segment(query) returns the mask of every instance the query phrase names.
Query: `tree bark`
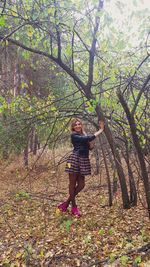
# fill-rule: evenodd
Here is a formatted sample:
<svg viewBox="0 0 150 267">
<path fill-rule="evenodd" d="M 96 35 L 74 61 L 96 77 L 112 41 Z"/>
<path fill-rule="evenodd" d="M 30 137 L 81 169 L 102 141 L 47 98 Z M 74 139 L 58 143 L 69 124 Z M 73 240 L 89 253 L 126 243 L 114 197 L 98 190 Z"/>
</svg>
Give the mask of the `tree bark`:
<svg viewBox="0 0 150 267">
<path fill-rule="evenodd" d="M 25 166 L 29 167 L 28 166 L 28 141 L 24 150 L 24 162 Z"/>
<path fill-rule="evenodd" d="M 38 136 L 39 135 L 35 134 L 34 143 L 33 153 L 35 156 L 37 152 L 38 142 Z"/>
<path fill-rule="evenodd" d="M 118 150 L 117 152 L 117 147 L 114 142 L 111 132 L 106 122 L 105 126 L 105 130 L 104 131 L 109 144 L 113 155 L 114 157 L 116 168 L 118 175 L 120 183 L 122 194 L 123 206 L 125 209 L 129 209 L 130 208 L 130 204 L 127 187 L 124 173 L 120 157 Z M 104 116 L 101 110 L 99 105 L 97 105 L 96 108 L 96 110 L 99 120 L 105 120 Z"/>
<path fill-rule="evenodd" d="M 117 93 L 117 94 L 121 104 L 126 114 L 130 127 L 131 132 L 134 145 L 137 152 L 138 157 L 141 169 L 141 172 L 143 180 L 145 191 L 146 199 L 148 207 L 148 211 L 149 217 L 150 219 L 150 185 L 148 179 L 148 175 L 144 158 L 143 154 L 138 137 L 136 131 L 137 131 L 135 122 L 134 117 L 129 110 L 129 109 L 126 102 L 125 101 L 119 89 Z"/>
<path fill-rule="evenodd" d="M 30 152 L 33 152 L 33 148 L 34 146 L 33 142 L 34 136 L 34 130 L 33 126 L 31 130 L 30 143 Z"/>
<path fill-rule="evenodd" d="M 108 186 L 109 200 L 109 206 L 112 206 L 112 195 L 111 184 L 109 172 L 107 164 L 107 162 L 104 149 L 101 141 L 101 137 L 99 135 L 99 140 L 101 147 L 104 160 L 105 167 L 106 171 L 107 180 Z"/>
</svg>

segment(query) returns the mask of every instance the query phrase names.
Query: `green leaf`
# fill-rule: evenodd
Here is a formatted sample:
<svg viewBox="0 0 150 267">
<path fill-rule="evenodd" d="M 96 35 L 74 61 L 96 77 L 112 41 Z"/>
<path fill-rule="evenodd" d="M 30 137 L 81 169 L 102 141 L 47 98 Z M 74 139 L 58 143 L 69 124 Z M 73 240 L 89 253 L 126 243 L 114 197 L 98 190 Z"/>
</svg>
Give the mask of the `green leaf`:
<svg viewBox="0 0 150 267">
<path fill-rule="evenodd" d="M 0 26 L 4 26 L 5 25 L 5 21 L 3 15 L 0 19 Z"/>
<path fill-rule="evenodd" d="M 28 250 L 31 255 L 33 253 L 32 249 L 29 248 Z"/>
<path fill-rule="evenodd" d="M 89 252 L 87 254 L 89 255 L 94 251 L 91 249 L 87 251 Z"/>
<path fill-rule="evenodd" d="M 19 21 L 18 18 L 15 18 L 14 20 L 16 25 Z"/>
<path fill-rule="evenodd" d="M 28 255 L 28 253 L 26 251 L 23 257 L 26 258 Z"/>
<path fill-rule="evenodd" d="M 87 237 L 84 238 L 84 239 L 87 244 L 89 242 L 89 238 Z"/>
<path fill-rule="evenodd" d="M 87 108 L 89 109 L 88 110 L 92 113 L 95 111 L 95 108 L 91 106 Z"/>
<path fill-rule="evenodd" d="M 30 52 L 26 51 L 23 55 L 25 59 L 29 59 L 30 55 Z"/>
<path fill-rule="evenodd" d="M 104 231 L 102 228 L 99 232 L 100 235 L 103 235 Z"/>
<path fill-rule="evenodd" d="M 66 225 L 65 227 L 66 231 L 69 231 L 69 225 Z"/>
<path fill-rule="evenodd" d="M 103 199 L 101 201 L 102 203 L 106 203 L 104 202 L 107 200 Z"/>
<path fill-rule="evenodd" d="M 121 259 L 122 264 L 125 265 L 128 259 L 128 257 L 126 256 L 122 256 Z"/>
<path fill-rule="evenodd" d="M 10 262 L 9 260 L 6 260 L 5 263 L 6 267 Z"/>
<path fill-rule="evenodd" d="M 26 193 L 26 198 L 29 198 L 29 193 Z"/>
<path fill-rule="evenodd" d="M 34 13 L 33 15 L 33 19 L 36 20 L 39 16 L 39 14 L 38 13 Z"/>
<path fill-rule="evenodd" d="M 114 230 L 114 228 L 110 228 L 108 233 L 111 234 L 112 234 L 112 233 Z"/>
<path fill-rule="evenodd" d="M 70 225 L 71 225 L 71 221 L 69 220 L 67 220 L 67 224 Z"/>
<path fill-rule="evenodd" d="M 141 261 L 141 259 L 142 258 L 138 257 L 135 259 L 135 263 L 140 263 Z"/>
<path fill-rule="evenodd" d="M 113 261 L 115 256 L 112 252 L 110 255 L 110 260 Z"/>
</svg>

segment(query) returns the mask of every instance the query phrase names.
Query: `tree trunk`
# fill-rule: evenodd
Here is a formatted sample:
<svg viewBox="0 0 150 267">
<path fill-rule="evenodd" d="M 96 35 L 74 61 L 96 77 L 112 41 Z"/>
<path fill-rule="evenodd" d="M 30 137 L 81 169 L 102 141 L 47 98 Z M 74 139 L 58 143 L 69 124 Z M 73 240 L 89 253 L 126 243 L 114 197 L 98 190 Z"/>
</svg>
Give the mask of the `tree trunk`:
<svg viewBox="0 0 150 267">
<path fill-rule="evenodd" d="M 120 183 L 122 194 L 123 206 L 125 209 L 129 209 L 130 207 L 130 203 L 128 193 L 125 177 L 122 166 L 121 160 L 118 152 L 116 148 L 118 148 L 117 147 L 114 142 L 111 132 L 107 124 L 105 125 L 105 129 L 104 131 L 109 144 L 113 155 L 114 157 L 116 168 L 118 175 Z M 99 105 L 96 105 L 96 110 L 99 120 L 105 120 L 104 116 L 101 110 Z"/>
<path fill-rule="evenodd" d="M 101 141 L 101 137 L 99 135 L 99 140 L 102 151 L 103 156 L 104 160 L 104 161 L 106 172 L 107 179 L 108 185 L 109 200 L 109 206 L 112 206 L 112 197 L 111 184 L 109 172 L 108 168 L 105 154 L 103 146 Z"/>
<path fill-rule="evenodd" d="M 115 165 L 113 161 L 112 156 L 109 152 L 108 148 L 107 147 L 107 151 L 109 158 L 109 160 L 111 164 L 111 167 L 113 171 L 113 193 L 116 193 L 117 191 L 117 183 L 118 179 L 116 177 L 116 170 Z"/>
<path fill-rule="evenodd" d="M 13 71 L 13 97 L 17 96 L 16 95 L 16 79 L 17 69 L 17 65 L 16 60 L 14 60 Z"/>
<path fill-rule="evenodd" d="M 32 127 L 30 141 L 30 152 L 33 152 L 33 148 L 34 146 L 33 142 L 34 136 L 34 128 Z"/>
<path fill-rule="evenodd" d="M 18 63 L 18 77 L 17 90 L 18 95 L 22 94 L 21 93 L 21 78 L 20 67 Z"/>
<path fill-rule="evenodd" d="M 96 166 L 95 175 L 98 175 L 100 172 L 100 155 L 98 147 L 97 149 L 97 144 L 95 143 L 94 147 L 93 152 L 96 162 Z"/>
<path fill-rule="evenodd" d="M 130 189 L 130 201 L 133 206 L 136 206 L 137 204 L 137 193 L 135 183 L 133 174 L 131 168 L 129 164 L 127 164 L 128 168 L 129 177 Z"/>
<path fill-rule="evenodd" d="M 143 180 L 145 191 L 146 198 L 148 209 L 149 217 L 150 219 L 150 185 L 148 179 L 148 175 L 144 158 L 140 144 L 136 131 L 137 131 L 135 122 L 134 118 L 134 114 L 132 115 L 120 91 L 118 91 L 117 94 L 121 104 L 126 114 L 130 127 L 131 133 L 135 148 L 137 152 L 139 161 L 140 162 L 141 172 Z"/>
<path fill-rule="evenodd" d="M 38 136 L 39 135 L 35 134 L 34 145 L 33 153 L 35 156 L 37 152 L 38 142 Z"/>
<path fill-rule="evenodd" d="M 130 203 L 134 206 L 138 205 L 137 204 L 137 194 L 135 182 L 132 170 L 130 166 L 129 155 L 127 150 L 126 153 L 127 151 L 127 155 L 124 155 L 124 153 L 122 153 L 123 157 L 125 160 L 127 165 L 128 171 L 129 180 L 130 190 Z"/>
<path fill-rule="evenodd" d="M 25 166 L 28 166 L 28 141 L 24 150 L 24 162 Z"/>
</svg>

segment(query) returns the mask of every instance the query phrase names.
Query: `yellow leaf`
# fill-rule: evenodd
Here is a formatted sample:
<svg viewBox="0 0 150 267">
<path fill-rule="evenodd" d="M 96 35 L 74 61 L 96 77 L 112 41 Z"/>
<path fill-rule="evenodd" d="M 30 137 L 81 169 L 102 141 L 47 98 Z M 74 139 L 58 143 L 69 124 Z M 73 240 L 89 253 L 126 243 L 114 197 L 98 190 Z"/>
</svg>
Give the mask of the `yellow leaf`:
<svg viewBox="0 0 150 267">
<path fill-rule="evenodd" d="M 8 40 L 6 40 L 5 43 L 6 47 L 8 44 Z"/>
<path fill-rule="evenodd" d="M 58 215 L 60 214 L 60 210 L 58 208 L 56 211 L 57 216 Z"/>
<path fill-rule="evenodd" d="M 10 250 L 5 254 L 9 255 L 12 251 L 13 250 Z M 6 237 L 7 237 L 7 236 L 6 235 Z"/>
<path fill-rule="evenodd" d="M 91 107 L 91 103 L 88 101 L 87 103 L 89 107 Z"/>
<path fill-rule="evenodd" d="M 43 256 L 43 251 L 41 251 L 41 256 Z"/>
<path fill-rule="evenodd" d="M 53 8 L 48 8 L 48 12 L 49 14 L 53 14 Z"/>
<path fill-rule="evenodd" d="M 17 10 L 15 6 L 12 11 L 12 15 L 15 16 L 17 16 Z"/>
<path fill-rule="evenodd" d="M 16 258 L 20 258 L 21 257 L 21 253 L 18 253 L 16 256 Z"/>
<path fill-rule="evenodd" d="M 79 235 L 82 231 L 81 229 L 80 229 L 78 230 L 77 231 Z"/>
<path fill-rule="evenodd" d="M 8 214 L 9 216 L 13 214 L 12 213 L 11 210 L 8 210 Z"/>
<path fill-rule="evenodd" d="M 68 163 L 68 167 L 71 168 L 71 163 Z"/>
</svg>

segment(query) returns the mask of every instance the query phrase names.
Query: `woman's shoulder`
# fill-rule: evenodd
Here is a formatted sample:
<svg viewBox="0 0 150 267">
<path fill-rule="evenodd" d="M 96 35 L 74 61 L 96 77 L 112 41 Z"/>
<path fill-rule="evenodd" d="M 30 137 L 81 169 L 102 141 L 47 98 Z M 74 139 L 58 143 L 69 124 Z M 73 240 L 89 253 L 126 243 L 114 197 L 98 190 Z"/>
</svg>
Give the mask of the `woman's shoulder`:
<svg viewBox="0 0 150 267">
<path fill-rule="evenodd" d="M 75 132 L 70 135 L 72 136 L 86 136 L 82 133 L 77 133 Z"/>
<path fill-rule="evenodd" d="M 71 134 L 71 139 L 72 141 L 79 140 L 83 139 L 84 138 L 84 134 L 80 133 L 77 133 L 75 132 Z"/>
</svg>

